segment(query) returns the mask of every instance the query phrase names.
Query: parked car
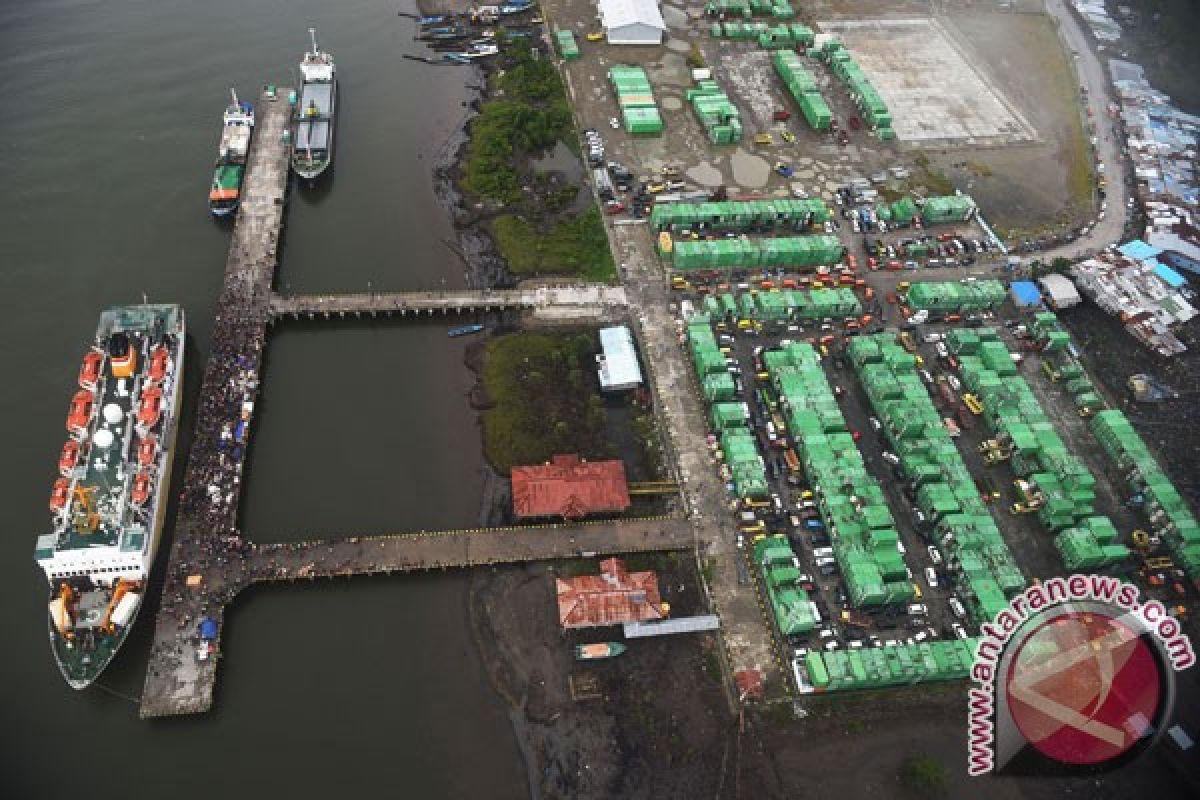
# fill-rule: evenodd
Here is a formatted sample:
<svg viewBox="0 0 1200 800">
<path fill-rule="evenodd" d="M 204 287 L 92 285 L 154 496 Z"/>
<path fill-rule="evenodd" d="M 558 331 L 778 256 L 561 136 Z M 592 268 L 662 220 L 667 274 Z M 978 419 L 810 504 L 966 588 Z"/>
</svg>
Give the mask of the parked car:
<svg viewBox="0 0 1200 800">
<path fill-rule="evenodd" d="M 930 559 L 934 565 L 940 565 L 944 562 L 941 554 L 935 545 L 929 545 L 927 549 Z"/>
<path fill-rule="evenodd" d="M 930 588 L 938 588 L 938 580 L 936 570 L 932 567 L 926 567 L 924 570 L 924 575 L 927 583 Z"/>
</svg>

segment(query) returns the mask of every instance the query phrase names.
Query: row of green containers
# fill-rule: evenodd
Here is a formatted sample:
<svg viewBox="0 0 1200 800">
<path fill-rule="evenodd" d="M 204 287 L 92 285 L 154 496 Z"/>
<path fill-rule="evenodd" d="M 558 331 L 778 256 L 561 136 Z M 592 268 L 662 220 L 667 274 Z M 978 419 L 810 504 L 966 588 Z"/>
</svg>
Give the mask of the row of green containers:
<svg viewBox="0 0 1200 800">
<path fill-rule="evenodd" d="M 566 60 L 573 60 L 578 59 L 581 54 L 574 33 L 568 30 L 556 30 L 554 36 L 560 55 Z"/>
<path fill-rule="evenodd" d="M 892 117 L 886 104 L 860 67 L 845 49 L 841 42 L 831 39 L 824 42 L 821 48 L 810 48 L 808 54 L 828 63 L 832 72 L 845 86 L 864 120 L 876 133 L 881 139 L 888 140 L 896 138 L 892 126 Z"/>
<path fill-rule="evenodd" d="M 942 546 L 948 568 L 959 574 L 958 584 L 964 604 L 976 622 L 990 621 L 1006 606 L 1007 598 L 1025 588 L 1025 581 L 954 442 L 919 377 L 914 356 L 901 348 L 890 334 L 855 337 L 846 350 L 905 478 L 916 487 L 916 503 L 933 529 L 921 532 Z"/>
<path fill-rule="evenodd" d="M 983 418 L 1002 445 L 1011 449 L 1009 459 L 1016 476 L 1033 484 L 1042 496 L 1038 517 L 1047 530 L 1058 534 L 1055 543 L 1068 569 L 1105 566 L 1125 560 L 1130 554 L 1127 547 L 1115 543 L 1115 529 L 1109 519 L 1095 514 L 1095 478 L 1081 460 L 1069 451 L 1023 377 L 1018 373 L 1009 351 L 994 329 L 982 328 L 965 337 L 958 329 L 947 334 L 948 347 L 957 354 L 963 383 L 976 395 L 983 407 Z"/>
<path fill-rule="evenodd" d="M 757 40 L 760 47 L 764 49 L 775 50 L 789 50 L 796 47 L 806 47 L 812 44 L 815 36 L 814 32 L 805 25 L 797 24 L 780 24 L 769 28 L 758 35 Z"/>
<path fill-rule="evenodd" d="M 691 104 L 701 124 L 705 129 L 711 143 L 716 144 L 730 144 L 740 142 L 743 134 L 740 112 L 716 82 L 712 80 L 700 80 L 696 86 L 686 92 L 686 98 Z"/>
<path fill-rule="evenodd" d="M 849 287 L 833 287 L 821 289 L 775 290 L 742 293 L 738 296 L 728 292 L 704 297 L 704 311 L 715 318 L 756 320 L 761 321 L 801 321 L 831 318 L 844 318 L 861 316 L 863 310 L 858 296 Z"/>
<path fill-rule="evenodd" d="M 964 679 L 969 675 L 979 639 L 967 639 L 829 652 L 812 651 L 805 658 L 805 668 L 811 684 L 818 692 L 843 690 L 868 689 L 935 681 Z"/>
<path fill-rule="evenodd" d="M 882 203 L 875 205 L 876 216 L 887 222 L 896 222 L 902 224 L 909 224 L 920 212 L 912 198 L 907 195 L 890 204 Z"/>
<path fill-rule="evenodd" d="M 638 66 L 618 65 L 609 69 L 609 79 L 614 89 L 621 110 L 625 131 L 632 134 L 658 135 L 662 133 L 664 126 L 660 113 L 655 103 L 652 90 L 644 69 Z"/>
<path fill-rule="evenodd" d="M 812 225 L 823 225 L 833 214 L 821 198 L 780 198 L 765 200 L 690 203 L 663 203 L 655 205 L 649 217 L 650 225 L 655 231 L 693 229 L 703 225 L 719 231 L 745 231 L 764 227 L 804 229 Z"/>
<path fill-rule="evenodd" d="M 973 310 L 993 309 L 1003 304 L 1007 298 L 1007 293 L 1003 284 L 996 280 L 988 280 L 975 281 L 915 282 L 908 290 L 904 299 L 910 309 L 949 312 L 959 312 Z"/>
<path fill-rule="evenodd" d="M 961 194 L 943 196 L 934 196 L 926 198 L 921 205 L 921 216 L 924 224 L 935 224 L 967 221 L 974 217 L 977 212 L 977 207 L 974 201 L 969 195 Z"/>
<path fill-rule="evenodd" d="M 1168 478 L 1124 414 L 1117 410 L 1103 410 L 1092 416 L 1089 426 L 1105 451 L 1135 491 L 1143 494 L 1144 508 L 1154 532 L 1160 536 L 1177 564 L 1193 582 L 1200 581 L 1200 523 L 1182 496 Z"/>
<path fill-rule="evenodd" d="M 660 255 L 670 259 L 672 269 L 680 271 L 712 269 L 717 270 L 749 270 L 782 267 L 804 267 L 835 264 L 843 258 L 845 248 L 836 236 L 822 235 L 768 238 L 759 240 L 743 238 L 734 239 L 665 241 L 660 237 Z"/>
<path fill-rule="evenodd" d="M 1118 532 L 1109 518 L 1102 516 L 1095 516 L 1084 519 L 1076 526 L 1064 530 L 1055 537 L 1054 544 L 1060 555 L 1067 571 L 1074 572 L 1098 568 L 1122 561 L 1128 558 L 1130 554 L 1127 548 L 1117 542 Z"/>
<path fill-rule="evenodd" d="M 1043 361 L 1053 374 L 1053 380 L 1061 385 L 1071 395 L 1079 415 L 1088 417 L 1108 406 L 1100 396 L 1094 384 L 1072 352 L 1070 334 L 1061 327 L 1055 314 L 1051 312 L 1039 312 L 1033 316 L 1029 324 L 1030 332 L 1043 354 Z"/>
<path fill-rule="evenodd" d="M 1090 429 L 1133 491 L 1143 495 L 1144 509 L 1154 533 L 1160 536 L 1179 567 L 1194 581 L 1200 580 L 1200 525 L 1192 511 L 1169 479 L 1123 412 L 1105 408 L 1105 404 L 1092 387 L 1082 366 L 1072 353 L 1069 333 L 1061 326 L 1056 315 L 1050 312 L 1035 314 L 1030 326 L 1032 334 L 1042 346 L 1043 359 L 1050 363 L 1054 377 L 1072 393 L 1077 406 L 1096 409 L 1089 422 Z"/>
<path fill-rule="evenodd" d="M 768 495 L 768 488 L 765 467 L 753 437 L 746 425 L 748 414 L 743 403 L 733 403 L 734 387 L 725 358 L 716 341 L 709 316 L 705 314 L 695 314 L 688 320 L 686 335 L 699 381 L 706 398 L 710 403 L 714 429 L 720 433 L 719 441 L 724 463 L 739 498 L 760 498 Z"/>
<path fill-rule="evenodd" d="M 808 633 L 816 627 L 817 621 L 814 615 L 808 594 L 799 585 L 800 572 L 798 560 L 785 535 L 774 535 L 761 538 L 755 542 L 752 549 L 755 563 L 762 577 L 767 601 L 773 618 L 781 634 L 787 636 Z"/>
<path fill-rule="evenodd" d="M 816 496 L 818 510 L 829 533 L 850 602 L 855 608 L 907 603 L 916 592 L 907 578 L 907 569 L 897 547 L 898 533 L 881 487 L 867 471 L 852 435 L 846 431 L 846 423 L 814 348 L 806 343 L 791 343 L 780 349 L 765 352 L 762 359 L 778 396 L 797 456 Z"/>
<path fill-rule="evenodd" d="M 788 0 L 710 0 L 705 6 L 705 12 L 708 17 L 731 16 L 738 16 L 749 18 L 754 15 L 767 15 L 777 18 L 790 18 L 795 16 L 795 11 Z"/>
<path fill-rule="evenodd" d="M 799 107 L 808 124 L 815 130 L 827 130 L 832 122 L 832 113 L 824 99 L 818 91 L 814 77 L 803 64 L 795 52 L 781 50 L 772 54 L 772 62 L 777 73 Z"/>
</svg>

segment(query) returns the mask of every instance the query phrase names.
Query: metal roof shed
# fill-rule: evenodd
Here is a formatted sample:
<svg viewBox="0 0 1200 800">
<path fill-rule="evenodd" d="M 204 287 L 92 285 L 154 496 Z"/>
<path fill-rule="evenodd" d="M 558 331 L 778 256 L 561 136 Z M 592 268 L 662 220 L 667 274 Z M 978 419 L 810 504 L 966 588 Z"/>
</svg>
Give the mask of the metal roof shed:
<svg viewBox="0 0 1200 800">
<path fill-rule="evenodd" d="M 1081 303 L 1081 297 L 1073 282 L 1064 276 L 1056 274 L 1048 274 L 1038 280 L 1045 293 L 1050 304 L 1057 309 L 1068 308 Z"/>
<path fill-rule="evenodd" d="M 638 387 L 644 382 L 638 361 L 631 332 L 625 325 L 601 329 L 600 334 L 602 353 L 597 356 L 599 377 L 602 391 L 613 392 L 626 390 Z"/>
<path fill-rule="evenodd" d="M 598 0 L 598 9 L 608 44 L 643 45 L 660 45 L 666 31 L 666 27 L 657 0 Z"/>
</svg>

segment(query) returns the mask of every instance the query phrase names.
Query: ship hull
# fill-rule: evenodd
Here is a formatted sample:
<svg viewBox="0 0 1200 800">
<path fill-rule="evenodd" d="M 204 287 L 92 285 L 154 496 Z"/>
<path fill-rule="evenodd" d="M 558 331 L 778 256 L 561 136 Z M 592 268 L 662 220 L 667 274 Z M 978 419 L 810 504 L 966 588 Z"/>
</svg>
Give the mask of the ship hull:
<svg viewBox="0 0 1200 800">
<path fill-rule="evenodd" d="M 328 118 L 321 121 L 327 123 L 328 129 L 324 159 L 310 161 L 301 157 L 305 151 L 299 146 L 293 147 L 292 160 L 292 168 L 297 176 L 311 184 L 331 169 L 333 161 L 336 136 L 338 101 L 338 86 L 336 78 L 331 82 L 330 111 Z M 302 119 L 297 121 L 297 128 L 305 123 Z M 297 135 L 293 141 L 299 143 L 302 139 Z"/>
<path fill-rule="evenodd" d="M 56 630 L 53 618 L 48 612 L 47 622 L 51 651 L 57 666 L 68 686 L 76 690 L 86 689 L 99 677 L 114 659 L 134 625 L 145 601 L 150 571 L 156 557 L 166 519 L 167 510 L 182 404 L 186 346 L 186 326 L 181 322 L 173 355 L 176 364 L 175 377 L 172 385 L 171 414 L 162 433 L 163 449 L 164 454 L 154 492 L 154 514 L 149 530 L 149 541 L 144 555 L 145 574 L 136 593 L 139 599 L 126 624 L 117 627 L 114 633 L 102 636 L 86 652 L 71 645 Z M 51 594 L 56 589 L 51 581 Z"/>
</svg>

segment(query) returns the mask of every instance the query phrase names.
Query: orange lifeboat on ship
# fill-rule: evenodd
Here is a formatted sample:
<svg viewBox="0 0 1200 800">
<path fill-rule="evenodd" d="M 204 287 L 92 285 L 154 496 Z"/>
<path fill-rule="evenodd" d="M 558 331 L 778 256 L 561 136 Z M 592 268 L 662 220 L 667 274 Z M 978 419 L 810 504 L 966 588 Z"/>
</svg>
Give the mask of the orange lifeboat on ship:
<svg viewBox="0 0 1200 800">
<path fill-rule="evenodd" d="M 92 391 L 96 390 L 99 377 L 103 362 L 103 356 L 101 352 L 97 350 L 91 350 L 84 358 L 80 369 L 78 381 L 81 387 Z"/>
<path fill-rule="evenodd" d="M 162 388 L 155 386 L 149 386 L 142 394 L 137 417 L 138 423 L 146 428 L 153 427 L 157 422 L 161 414 L 162 396 Z"/>
<path fill-rule="evenodd" d="M 151 434 L 141 440 L 137 452 L 137 457 L 139 465 L 144 467 L 149 465 L 153 462 L 157 452 L 157 437 Z"/>
<path fill-rule="evenodd" d="M 150 362 L 148 368 L 148 378 L 154 382 L 161 382 L 166 372 L 167 367 L 169 363 L 169 353 L 165 345 L 159 345 L 152 350 Z"/>
<path fill-rule="evenodd" d="M 90 420 L 94 399 L 90 391 L 81 388 L 73 397 L 66 423 L 67 430 L 72 433 L 78 433 L 85 430 Z"/>
<path fill-rule="evenodd" d="M 58 465 L 60 474 L 65 477 L 69 475 L 77 463 L 80 451 L 80 443 L 72 439 L 64 444 Z"/>
<path fill-rule="evenodd" d="M 55 481 L 51 497 L 49 503 L 49 507 L 52 512 L 58 512 L 65 508 L 69 497 L 69 489 L 70 483 L 68 479 L 64 477 Z"/>
<path fill-rule="evenodd" d="M 131 493 L 131 499 L 134 505 L 140 506 L 144 505 L 149 496 L 150 488 L 150 477 L 148 473 L 144 471 L 139 471 L 135 476 Z"/>
</svg>

